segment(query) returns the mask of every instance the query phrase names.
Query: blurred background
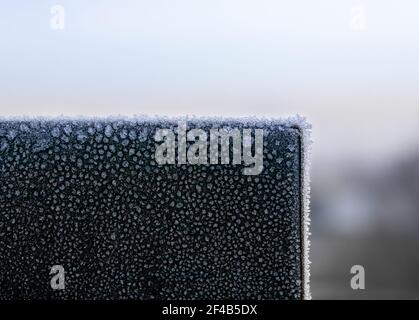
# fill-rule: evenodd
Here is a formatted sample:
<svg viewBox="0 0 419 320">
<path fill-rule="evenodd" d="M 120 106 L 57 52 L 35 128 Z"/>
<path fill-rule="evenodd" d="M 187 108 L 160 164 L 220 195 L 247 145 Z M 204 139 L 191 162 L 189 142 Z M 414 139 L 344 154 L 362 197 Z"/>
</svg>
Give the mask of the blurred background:
<svg viewBox="0 0 419 320">
<path fill-rule="evenodd" d="M 309 0 L 282 1 L 272 0 L 163 0 L 147 1 L 121 0 L 90 0 L 22 1 L 2 0 L 0 4 L 0 115 L 113 115 L 117 114 L 257 116 L 276 117 L 297 114 L 305 115 L 313 126 L 312 193 L 312 293 L 314 299 L 419 299 L 419 2 L 415 0 L 361 0 L 357 1 Z M 365 267 L 365 290 L 352 290 L 350 269 L 354 264 Z"/>
</svg>

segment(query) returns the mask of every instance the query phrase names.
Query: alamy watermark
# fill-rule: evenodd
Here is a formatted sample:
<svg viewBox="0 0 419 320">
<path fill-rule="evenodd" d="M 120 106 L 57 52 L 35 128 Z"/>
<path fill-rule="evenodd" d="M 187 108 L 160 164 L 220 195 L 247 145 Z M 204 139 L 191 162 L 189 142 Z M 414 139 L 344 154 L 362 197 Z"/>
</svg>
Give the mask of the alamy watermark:
<svg viewBox="0 0 419 320">
<path fill-rule="evenodd" d="M 50 275 L 54 275 L 53 276 L 50 281 L 50 285 L 53 290 L 61 290 L 65 289 L 65 271 L 63 266 L 61 265 L 56 265 L 52 266 L 50 271 Z"/>
<path fill-rule="evenodd" d="M 358 289 L 364 290 L 365 288 L 365 268 L 361 265 L 354 265 L 353 267 L 352 265 L 350 272 L 355 275 L 351 278 L 350 284 L 352 289 L 355 290 L 360 290 Z"/>
<path fill-rule="evenodd" d="M 243 169 L 243 175 L 257 175 L 261 173 L 263 169 L 263 129 L 250 129 L 246 128 L 242 129 L 234 128 L 211 128 L 208 133 L 202 129 L 196 128 L 187 131 L 187 125 L 185 121 L 180 121 L 176 130 L 168 129 L 157 129 L 154 138 L 156 142 L 162 142 L 156 147 L 155 158 L 156 162 L 161 165 L 168 164 L 189 164 L 194 165 L 217 164 L 229 164 L 238 165 L 243 163 L 247 167 Z M 232 141 L 232 158 L 230 162 L 230 141 Z M 176 159 L 176 146 L 177 148 L 177 162 Z"/>
<path fill-rule="evenodd" d="M 364 6 L 362 5 L 356 5 L 358 6 L 353 6 L 351 9 L 351 13 L 350 28 L 353 30 L 358 31 L 362 31 L 366 30 L 367 24 L 367 19 L 366 10 Z"/>
<path fill-rule="evenodd" d="M 53 30 L 64 30 L 65 26 L 65 10 L 63 6 L 61 5 L 53 5 L 50 9 L 51 18 L 50 19 L 50 28 Z"/>
</svg>

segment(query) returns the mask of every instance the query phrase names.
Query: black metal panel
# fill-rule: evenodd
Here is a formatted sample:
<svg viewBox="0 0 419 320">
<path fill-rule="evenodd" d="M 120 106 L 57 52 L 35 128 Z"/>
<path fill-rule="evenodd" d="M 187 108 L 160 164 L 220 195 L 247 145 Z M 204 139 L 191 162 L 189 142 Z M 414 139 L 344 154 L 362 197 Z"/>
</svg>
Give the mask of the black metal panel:
<svg viewBox="0 0 419 320">
<path fill-rule="evenodd" d="M 257 128 L 263 129 L 263 171 L 257 175 L 243 175 L 244 164 L 174 164 L 158 165 L 154 157 L 156 146 L 154 135 L 157 128 L 169 128 L 176 132 L 177 121 L 138 120 L 134 121 L 111 120 L 0 121 L 0 299 L 208 299 L 302 299 L 303 293 L 301 191 L 301 134 L 298 129 L 275 122 L 188 121 L 188 129 L 200 128 L 208 132 L 212 127 Z M 65 270 L 65 290 L 53 290 L 50 285 L 52 265 L 61 265 Z"/>
</svg>

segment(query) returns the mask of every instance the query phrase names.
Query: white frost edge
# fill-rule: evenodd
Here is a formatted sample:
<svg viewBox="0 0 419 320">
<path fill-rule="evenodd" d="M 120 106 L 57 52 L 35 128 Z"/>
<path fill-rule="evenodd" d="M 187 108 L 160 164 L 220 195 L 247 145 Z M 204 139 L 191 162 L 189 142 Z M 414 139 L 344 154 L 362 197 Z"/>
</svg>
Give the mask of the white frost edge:
<svg viewBox="0 0 419 320">
<path fill-rule="evenodd" d="M 311 189 L 310 184 L 311 159 L 312 145 L 313 142 L 311 136 L 312 126 L 304 117 L 298 116 L 293 117 L 296 126 L 300 129 L 302 136 L 302 207 L 303 209 L 302 216 L 303 252 L 303 300 L 312 300 L 310 288 L 310 269 L 311 261 L 309 260 L 310 244 L 310 234 L 311 236 L 310 227 L 310 193 Z"/>
<path fill-rule="evenodd" d="M 310 283 L 310 265 L 311 263 L 309 259 L 310 243 L 310 190 L 311 149 L 312 147 L 311 131 L 312 127 L 305 117 L 299 115 L 283 118 L 251 117 L 228 117 L 188 116 L 181 116 L 177 117 L 167 116 L 132 115 L 132 116 L 117 115 L 103 116 L 105 117 L 95 116 L 68 116 L 63 115 L 59 116 L 0 116 L 0 122 L 17 121 L 72 121 L 118 121 L 141 122 L 180 121 L 186 121 L 221 122 L 238 121 L 253 124 L 267 123 L 287 127 L 293 127 L 299 129 L 301 134 L 302 162 L 302 184 L 301 189 L 302 195 L 301 199 L 303 212 L 302 213 L 302 250 L 303 260 L 302 264 L 303 300 L 311 300 Z"/>
</svg>

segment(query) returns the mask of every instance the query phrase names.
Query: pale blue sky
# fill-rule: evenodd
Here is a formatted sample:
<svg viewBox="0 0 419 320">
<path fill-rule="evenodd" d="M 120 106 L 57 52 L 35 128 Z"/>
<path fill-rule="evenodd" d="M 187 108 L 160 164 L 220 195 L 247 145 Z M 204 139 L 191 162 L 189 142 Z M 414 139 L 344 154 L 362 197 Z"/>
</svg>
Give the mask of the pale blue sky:
<svg viewBox="0 0 419 320">
<path fill-rule="evenodd" d="M 89 91 L 99 93 L 104 90 L 109 93 L 140 92 L 151 90 L 203 92 L 227 85 L 242 88 L 246 92 L 249 88 L 268 90 L 283 93 L 297 91 L 304 93 L 329 94 L 329 90 L 343 92 L 378 90 L 415 94 L 419 76 L 419 3 L 415 1 L 335 1 L 331 0 L 305 1 L 248 0 L 204 1 L 181 0 L 135 1 L 131 0 L 83 1 L 22 1 L 2 0 L 0 6 L 1 72 L 0 83 L 4 90 L 38 92 L 58 91 L 64 94 Z M 66 22 L 64 31 L 54 31 L 49 28 L 50 8 L 55 3 L 65 6 Z M 366 31 L 355 31 L 350 28 L 351 9 L 360 3 L 366 10 Z M 1 92 L 0 100 L 8 93 Z"/>
</svg>

